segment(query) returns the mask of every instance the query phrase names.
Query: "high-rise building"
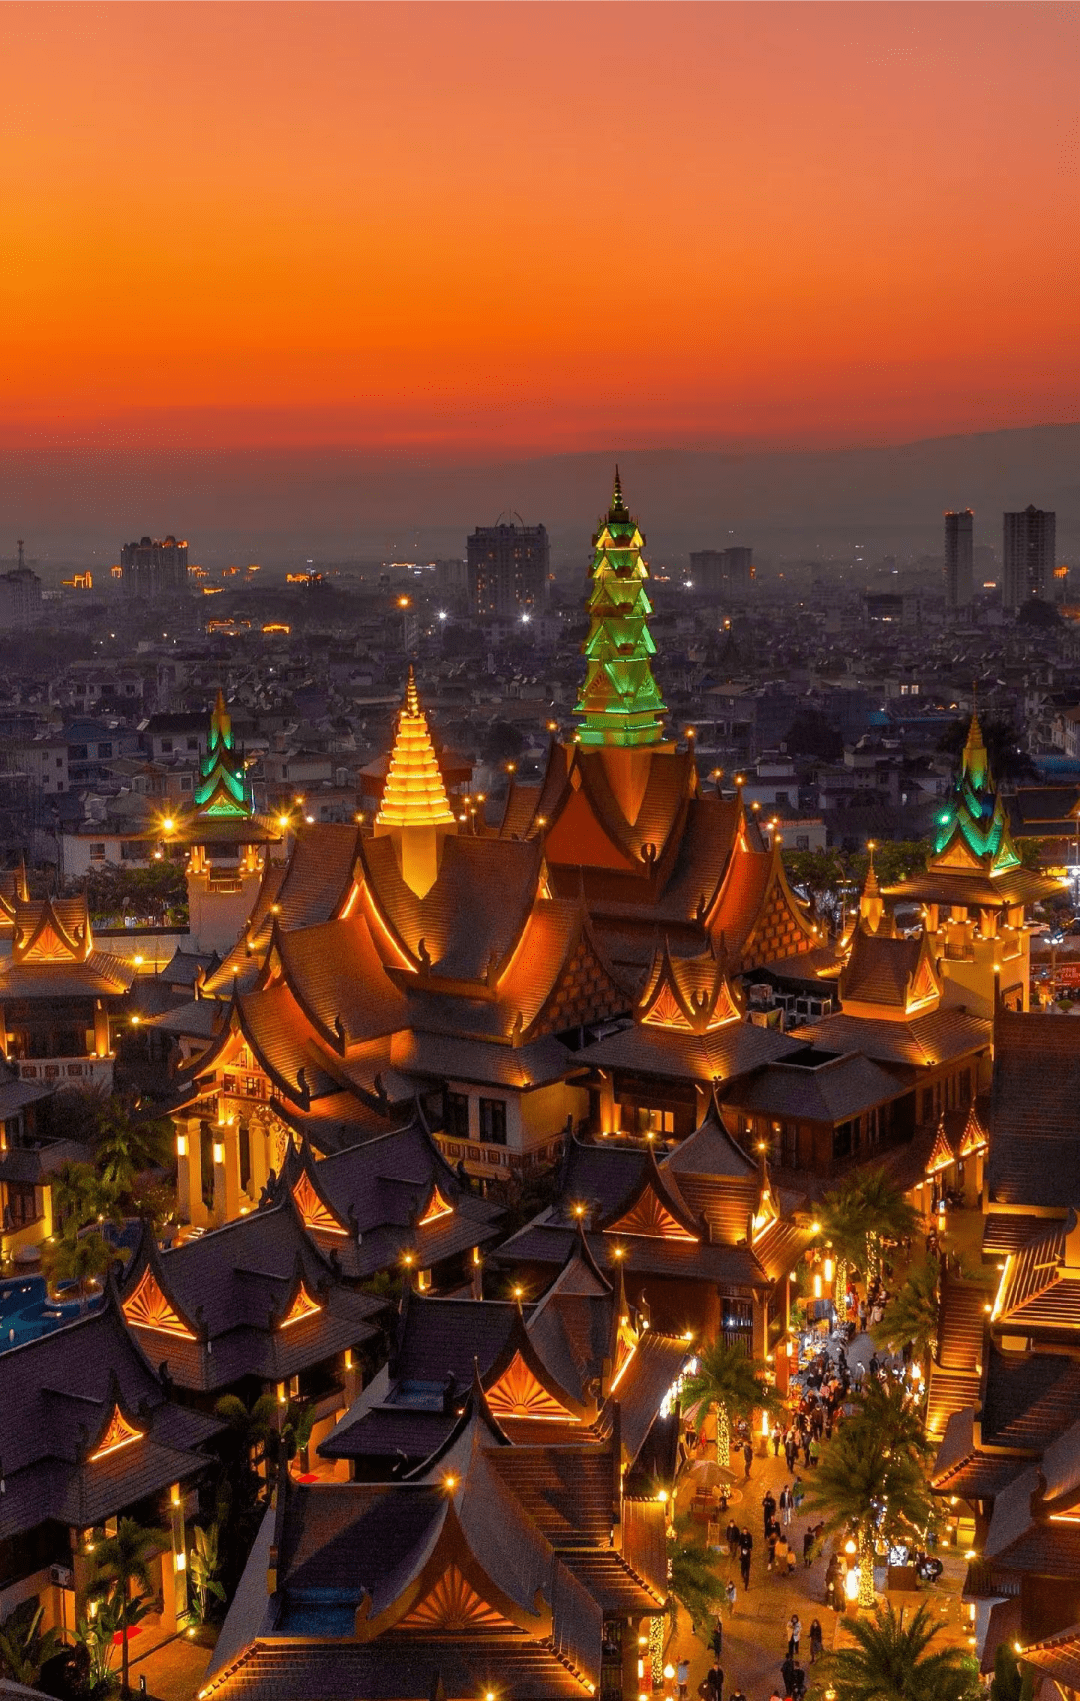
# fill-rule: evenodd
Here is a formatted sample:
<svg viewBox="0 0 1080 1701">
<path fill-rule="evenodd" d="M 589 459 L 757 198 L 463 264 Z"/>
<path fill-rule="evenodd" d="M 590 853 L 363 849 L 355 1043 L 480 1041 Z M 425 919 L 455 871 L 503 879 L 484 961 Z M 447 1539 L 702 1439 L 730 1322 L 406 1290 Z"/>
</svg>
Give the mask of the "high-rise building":
<svg viewBox="0 0 1080 1701">
<path fill-rule="evenodd" d="M 17 567 L 0 576 L 0 631 L 29 627 L 40 618 L 42 605 L 41 580 L 25 562 L 23 540 L 18 540 Z"/>
<path fill-rule="evenodd" d="M 1033 597 L 1049 601 L 1053 595 L 1056 533 L 1056 514 L 1052 511 L 1042 511 L 1031 505 L 1021 512 L 1006 512 L 1003 517 L 1003 607 L 1016 610 Z"/>
<path fill-rule="evenodd" d="M 481 619 L 526 613 L 544 606 L 547 598 L 549 571 L 549 541 L 545 526 L 500 523 L 489 527 L 478 527 L 466 542 L 470 601 L 474 613 Z"/>
<path fill-rule="evenodd" d="M 951 609 L 966 608 L 972 602 L 974 583 L 973 511 L 969 509 L 959 511 L 948 511 L 945 515 L 945 565 L 947 606 Z"/>
<path fill-rule="evenodd" d="M 169 535 L 164 540 L 155 540 L 145 535 L 141 540 L 123 546 L 121 552 L 122 585 L 125 596 L 150 601 L 187 594 L 188 586 L 188 544 Z"/>
<path fill-rule="evenodd" d="M 708 592 L 729 595 L 738 595 L 748 588 L 755 575 L 752 548 L 744 546 L 730 546 L 722 550 L 706 550 L 690 553 L 691 582 L 695 588 Z"/>
</svg>

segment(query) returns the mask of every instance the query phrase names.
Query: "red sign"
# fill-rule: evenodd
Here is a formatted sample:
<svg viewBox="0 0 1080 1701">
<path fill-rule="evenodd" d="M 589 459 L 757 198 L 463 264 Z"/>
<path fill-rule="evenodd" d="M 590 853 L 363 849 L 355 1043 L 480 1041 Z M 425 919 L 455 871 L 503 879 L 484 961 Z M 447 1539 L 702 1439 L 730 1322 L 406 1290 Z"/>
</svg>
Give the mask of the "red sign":
<svg viewBox="0 0 1080 1701">
<path fill-rule="evenodd" d="M 1069 963 L 1058 967 L 1055 972 L 1054 978 L 1057 984 L 1075 986 L 1080 984 L 1080 963 Z"/>
</svg>

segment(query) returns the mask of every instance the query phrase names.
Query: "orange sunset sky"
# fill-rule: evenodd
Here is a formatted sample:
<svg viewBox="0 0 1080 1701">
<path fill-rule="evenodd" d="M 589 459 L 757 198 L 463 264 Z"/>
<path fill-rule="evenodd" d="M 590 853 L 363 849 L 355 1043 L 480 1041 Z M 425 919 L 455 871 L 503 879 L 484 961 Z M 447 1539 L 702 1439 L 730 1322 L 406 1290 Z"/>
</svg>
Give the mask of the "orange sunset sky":
<svg viewBox="0 0 1080 1701">
<path fill-rule="evenodd" d="M 1075 5 L 888 4 L 56 5 L 0 6 L 0 443 L 421 445 L 482 452 L 725 444 L 858 444 L 1078 418 L 1080 386 L 1080 13 Z"/>
</svg>

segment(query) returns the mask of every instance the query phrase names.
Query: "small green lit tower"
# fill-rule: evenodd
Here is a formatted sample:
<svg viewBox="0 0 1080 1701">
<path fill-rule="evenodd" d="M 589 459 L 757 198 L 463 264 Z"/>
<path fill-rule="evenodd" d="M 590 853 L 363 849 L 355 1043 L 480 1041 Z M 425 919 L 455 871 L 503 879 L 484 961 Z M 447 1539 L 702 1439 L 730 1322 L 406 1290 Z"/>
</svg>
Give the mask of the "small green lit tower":
<svg viewBox="0 0 1080 1701">
<path fill-rule="evenodd" d="M 1019 866 L 1021 860 L 1012 842 L 1006 812 L 992 777 L 977 715 L 973 714 L 959 772 L 951 794 L 938 813 L 933 851 L 929 859 L 929 867 L 980 868 L 991 876 Z"/>
<path fill-rule="evenodd" d="M 652 674 L 651 659 L 657 650 L 646 623 L 653 610 L 645 590 L 648 568 L 642 554 L 645 540 L 625 505 L 617 468 L 611 506 L 593 540 L 592 587 L 589 600 L 591 624 L 583 649 L 589 663 L 575 713 L 582 718 L 578 736 L 581 745 L 629 748 L 658 745 L 663 741 L 662 716 L 667 712 Z"/>
<path fill-rule="evenodd" d="M 254 813 L 253 794 L 243 758 L 234 748 L 231 720 L 222 693 L 219 689 L 212 715 L 206 756 L 200 759 L 201 778 L 193 796 L 198 814 L 205 817 L 250 818 Z"/>
</svg>

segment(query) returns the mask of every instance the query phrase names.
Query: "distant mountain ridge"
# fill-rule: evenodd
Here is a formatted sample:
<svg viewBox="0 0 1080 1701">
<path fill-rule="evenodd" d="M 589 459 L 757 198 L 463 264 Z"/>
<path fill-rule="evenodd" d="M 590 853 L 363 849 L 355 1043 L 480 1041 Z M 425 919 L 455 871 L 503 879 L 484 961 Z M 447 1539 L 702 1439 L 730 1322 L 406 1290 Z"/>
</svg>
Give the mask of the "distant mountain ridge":
<svg viewBox="0 0 1080 1701">
<path fill-rule="evenodd" d="M 744 541 L 772 557 L 843 554 L 861 542 L 868 557 L 942 552 L 942 510 L 968 505 L 975 509 L 975 540 L 1001 550 L 1001 511 L 1033 504 L 1058 512 L 1058 558 L 1080 564 L 1080 422 L 931 439 L 894 446 L 805 451 L 619 450 L 458 464 L 423 453 L 378 455 L 336 447 L 229 451 L 78 449 L 21 449 L 0 456 L 0 554 L 11 554 L 11 539 L 25 537 L 31 555 L 106 564 L 127 538 L 170 531 L 190 538 L 195 561 L 260 560 L 268 567 L 305 557 L 378 559 L 464 555 L 466 533 L 510 508 L 549 527 L 555 562 L 586 561 L 590 533 L 607 496 L 614 462 L 619 460 L 628 499 L 646 529 L 651 559 L 679 562 L 693 549 Z"/>
</svg>

